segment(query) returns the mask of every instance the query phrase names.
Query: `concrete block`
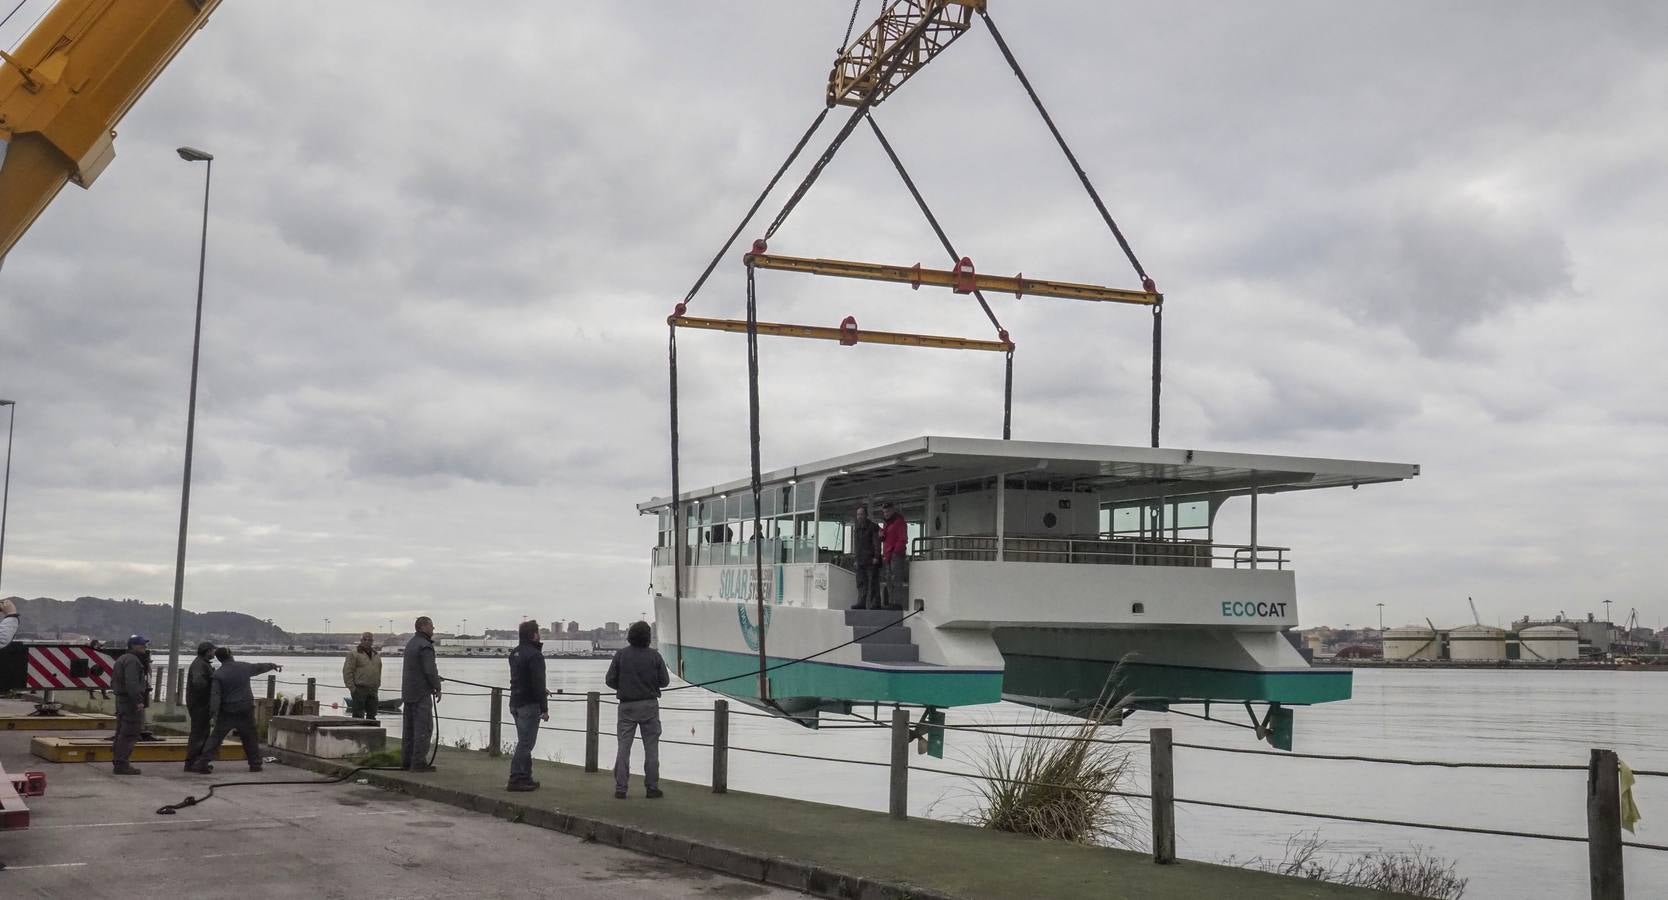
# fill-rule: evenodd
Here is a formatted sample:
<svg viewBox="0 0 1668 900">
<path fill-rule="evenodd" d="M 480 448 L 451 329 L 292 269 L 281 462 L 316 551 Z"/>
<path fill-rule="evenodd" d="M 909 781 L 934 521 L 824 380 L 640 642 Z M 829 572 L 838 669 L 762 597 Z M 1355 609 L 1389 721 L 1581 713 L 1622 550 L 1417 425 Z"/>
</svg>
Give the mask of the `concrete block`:
<svg viewBox="0 0 1668 900">
<path fill-rule="evenodd" d="M 274 747 L 325 759 L 346 759 L 385 749 L 387 745 L 386 729 L 368 721 L 329 716 L 301 715 L 297 716 L 273 716 L 268 725 L 268 743 Z"/>
</svg>

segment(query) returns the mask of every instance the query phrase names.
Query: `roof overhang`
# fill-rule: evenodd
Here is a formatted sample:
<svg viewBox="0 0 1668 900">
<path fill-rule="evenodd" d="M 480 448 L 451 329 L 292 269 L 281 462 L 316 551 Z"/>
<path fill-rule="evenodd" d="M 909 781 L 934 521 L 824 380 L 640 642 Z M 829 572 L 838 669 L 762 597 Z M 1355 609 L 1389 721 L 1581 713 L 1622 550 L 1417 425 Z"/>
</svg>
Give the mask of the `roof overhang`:
<svg viewBox="0 0 1668 900">
<path fill-rule="evenodd" d="M 803 479 L 827 479 L 823 498 L 837 500 L 1006 474 L 1077 490 L 1094 491 L 1110 498 L 1269 493 L 1392 482 L 1417 477 L 1420 466 L 1412 464 L 1180 449 L 926 436 L 762 474 L 762 485 L 779 485 Z M 685 502 L 751 489 L 750 477 L 682 493 Z M 664 496 L 637 505 L 641 513 L 657 511 L 669 503 Z"/>
</svg>

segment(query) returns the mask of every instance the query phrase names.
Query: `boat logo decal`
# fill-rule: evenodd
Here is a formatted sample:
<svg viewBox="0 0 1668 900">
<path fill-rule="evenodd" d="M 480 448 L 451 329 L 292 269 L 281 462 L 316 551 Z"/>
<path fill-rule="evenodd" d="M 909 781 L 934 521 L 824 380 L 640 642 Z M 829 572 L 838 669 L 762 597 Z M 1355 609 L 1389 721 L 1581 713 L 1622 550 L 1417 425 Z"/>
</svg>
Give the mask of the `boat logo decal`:
<svg viewBox="0 0 1668 900">
<path fill-rule="evenodd" d="M 1246 602 L 1224 601 L 1221 604 L 1221 614 L 1228 618 L 1256 618 L 1279 617 L 1285 616 L 1288 604 L 1284 602 Z"/>
<path fill-rule="evenodd" d="M 748 605 L 738 602 L 737 607 L 739 623 L 743 638 L 750 650 L 758 650 L 760 646 L 761 630 L 768 634 L 771 613 L 770 606 L 765 606 L 763 612 L 763 629 L 754 625 L 749 614 Z"/>
</svg>

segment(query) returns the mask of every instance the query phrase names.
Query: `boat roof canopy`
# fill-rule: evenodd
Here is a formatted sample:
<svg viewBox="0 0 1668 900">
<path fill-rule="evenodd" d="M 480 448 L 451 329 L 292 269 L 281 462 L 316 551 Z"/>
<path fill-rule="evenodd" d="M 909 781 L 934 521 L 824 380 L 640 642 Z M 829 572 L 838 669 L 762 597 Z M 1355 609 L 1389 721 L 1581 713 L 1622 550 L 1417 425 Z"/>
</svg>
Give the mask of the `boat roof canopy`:
<svg viewBox="0 0 1668 900">
<path fill-rule="evenodd" d="M 762 485 L 780 485 L 804 479 L 826 479 L 822 495 L 824 502 L 993 477 L 1004 473 L 1059 490 L 1094 491 L 1109 500 L 1211 494 L 1268 493 L 1402 481 L 1419 475 L 1419 465 L 1409 464 L 1176 449 L 952 437 L 925 436 L 763 474 Z M 751 488 L 751 479 L 743 479 L 683 493 L 684 501 L 692 501 Z M 640 513 L 659 511 L 669 503 L 661 496 L 638 505 Z"/>
</svg>

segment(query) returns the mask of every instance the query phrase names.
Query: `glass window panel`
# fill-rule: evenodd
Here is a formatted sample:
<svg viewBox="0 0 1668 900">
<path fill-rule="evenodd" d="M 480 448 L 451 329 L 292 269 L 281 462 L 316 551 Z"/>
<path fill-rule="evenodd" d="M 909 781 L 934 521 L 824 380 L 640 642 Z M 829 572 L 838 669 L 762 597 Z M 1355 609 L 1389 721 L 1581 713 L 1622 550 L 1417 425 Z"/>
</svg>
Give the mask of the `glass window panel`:
<svg viewBox="0 0 1668 900">
<path fill-rule="evenodd" d="M 1114 508 L 1112 512 L 1112 533 L 1122 534 L 1135 533 L 1141 531 L 1142 511 L 1140 507 L 1127 506 Z"/>
<path fill-rule="evenodd" d="M 732 495 L 724 499 L 724 518 L 727 520 L 735 520 L 740 518 L 740 496 Z"/>
<path fill-rule="evenodd" d="M 721 505 L 721 501 L 713 500 L 709 500 L 698 504 L 699 512 L 699 516 L 698 521 L 704 524 L 711 524 L 715 519 L 715 514 Z"/>
<path fill-rule="evenodd" d="M 764 489 L 761 496 L 761 504 L 760 515 L 767 518 L 776 516 L 781 512 L 780 505 L 780 492 L 774 487 Z"/>
<path fill-rule="evenodd" d="M 738 516 L 743 519 L 751 520 L 754 515 L 754 496 L 750 489 L 743 492 L 739 499 L 739 507 Z"/>
<path fill-rule="evenodd" d="M 1179 505 L 1178 519 L 1179 527 L 1184 529 L 1209 527 L 1209 501 L 1193 501 L 1183 503 Z"/>
<path fill-rule="evenodd" d="M 818 545 L 821 549 L 836 552 L 842 551 L 844 547 L 844 526 L 841 522 L 824 520 L 818 523 L 817 535 Z"/>
<path fill-rule="evenodd" d="M 802 483 L 795 486 L 795 511 L 802 512 L 814 512 L 815 501 L 814 494 L 814 485 L 810 483 Z"/>
</svg>

